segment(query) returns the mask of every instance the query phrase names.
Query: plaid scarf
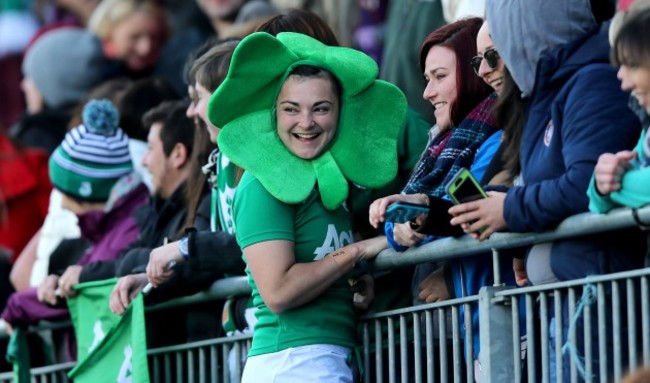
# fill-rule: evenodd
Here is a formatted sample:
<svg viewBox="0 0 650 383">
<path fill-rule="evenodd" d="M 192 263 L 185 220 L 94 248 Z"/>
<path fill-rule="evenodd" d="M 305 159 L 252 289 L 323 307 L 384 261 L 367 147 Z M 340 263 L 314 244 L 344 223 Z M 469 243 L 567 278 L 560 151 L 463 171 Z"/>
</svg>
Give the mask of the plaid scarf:
<svg viewBox="0 0 650 383">
<path fill-rule="evenodd" d="M 423 154 L 403 192 L 404 194 L 424 193 L 430 196 L 441 198 L 446 194 L 444 187 L 461 168 L 471 168 L 476 152 L 486 139 L 499 130 L 495 123 L 492 111 L 497 95 L 493 93 L 475 107 L 457 127 L 452 129 L 449 133 L 442 133 L 431 142 Z"/>
</svg>

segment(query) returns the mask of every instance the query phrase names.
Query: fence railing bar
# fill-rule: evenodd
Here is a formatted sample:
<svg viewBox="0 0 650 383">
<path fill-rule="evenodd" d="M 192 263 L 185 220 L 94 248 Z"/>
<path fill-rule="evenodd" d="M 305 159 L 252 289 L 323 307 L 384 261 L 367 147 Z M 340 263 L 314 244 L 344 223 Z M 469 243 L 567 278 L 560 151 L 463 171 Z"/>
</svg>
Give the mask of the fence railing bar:
<svg viewBox="0 0 650 383">
<path fill-rule="evenodd" d="M 396 252 L 390 249 L 382 251 L 369 265 L 371 270 L 384 270 L 427 262 L 444 260 L 483 253 L 490 253 L 492 249 L 505 249 L 555 241 L 561 239 L 582 236 L 586 233 L 594 234 L 637 226 L 637 224 L 630 208 L 620 208 L 613 210 L 607 214 L 582 213 L 568 218 L 561 223 L 553 230 L 541 233 L 495 233 L 487 240 L 479 242 L 468 236 L 441 239 L 417 247 L 413 247 L 403 252 Z M 650 222 L 650 205 L 637 210 L 639 219 L 644 222 Z"/>
<path fill-rule="evenodd" d="M 573 287 L 582 287 L 587 284 L 592 283 L 611 282 L 617 280 L 624 280 L 632 278 L 638 278 L 646 276 L 650 276 L 650 268 L 640 269 L 601 275 L 595 275 L 584 278 L 561 282 L 557 282 L 540 285 L 514 288 L 496 292 L 494 297 L 506 297 L 519 295 L 527 293 L 538 293 L 543 291 L 547 291 L 559 289 L 567 289 Z"/>
<path fill-rule="evenodd" d="M 421 317 L 420 313 L 412 313 L 413 327 L 413 334 L 414 340 L 413 344 L 414 366 L 414 379 L 415 383 L 422 383 L 423 378 L 422 363 L 422 339 L 423 335 L 421 327 Z"/>
<path fill-rule="evenodd" d="M 464 327 L 466 335 L 465 338 L 465 355 L 472 357 L 465 357 L 466 363 L 467 382 L 474 382 L 474 362 L 473 358 L 475 352 L 473 345 L 474 338 L 472 318 L 473 314 L 471 305 L 464 305 Z"/>
<path fill-rule="evenodd" d="M 439 352 L 440 358 L 439 362 L 440 370 L 440 382 L 448 382 L 448 363 L 447 359 L 448 354 L 447 349 L 447 341 L 446 336 L 447 332 L 446 311 L 441 308 L 437 309 L 438 325 L 439 330 L 438 335 Z"/>
<path fill-rule="evenodd" d="M 550 351 L 549 346 L 550 342 L 549 333 L 549 300 L 547 292 L 540 292 L 540 335 L 539 339 L 535 338 L 531 344 L 530 335 L 527 335 L 528 348 L 535 350 L 537 342 L 540 342 L 541 348 L 540 347 L 541 359 L 541 381 L 544 383 L 550 382 L 549 371 L 550 373 L 550 365 L 549 361 Z"/>
<path fill-rule="evenodd" d="M 427 383 L 433 383 L 435 378 L 434 374 L 436 363 L 435 359 L 434 344 L 433 312 L 430 308 L 425 311 L 425 323 L 426 345 L 426 349 Z"/>
<path fill-rule="evenodd" d="M 529 294 L 525 294 L 526 322 L 526 331 L 528 335 L 528 343 L 536 344 L 537 340 L 535 336 L 535 323 L 536 319 L 535 310 L 535 295 Z M 529 382 L 533 382 L 537 381 L 536 376 L 537 366 L 536 368 L 537 353 L 536 348 L 532 347 L 528 352 L 527 364 L 528 380 Z"/>
<path fill-rule="evenodd" d="M 520 308 L 519 301 L 518 297 L 511 297 L 510 300 L 512 321 L 513 325 L 513 334 L 512 338 L 513 348 L 513 355 L 514 377 L 516 382 L 522 381 L 522 374 L 521 361 L 522 359 L 520 343 L 521 339 L 520 328 L 520 317 L 519 312 Z"/>
<path fill-rule="evenodd" d="M 383 383 L 383 343 L 382 336 L 381 321 L 377 319 L 378 320 L 374 320 L 375 328 L 375 381 L 378 383 Z"/>
<path fill-rule="evenodd" d="M 583 327 L 584 349 L 585 379 L 586 383 L 592 383 L 593 372 L 592 359 L 593 361 L 592 344 L 592 305 L 585 305 L 583 315 Z"/>
<path fill-rule="evenodd" d="M 600 379 L 601 383 L 607 382 L 607 366 L 608 356 L 607 339 L 603 336 L 599 336 L 599 371 Z M 606 323 L 606 301 L 607 303 L 605 287 L 604 283 L 598 283 L 598 324 Z"/>
<path fill-rule="evenodd" d="M 650 291 L 650 283 L 648 283 L 648 277 L 641 277 L 641 322 L 642 320 L 641 329 L 641 341 L 643 344 L 643 364 L 650 364 Z"/>
<path fill-rule="evenodd" d="M 400 334 L 400 370 L 401 374 L 400 381 L 403 382 L 408 381 L 409 377 L 408 354 L 408 334 L 407 336 L 408 329 L 407 322 L 405 314 L 399 316 Z"/>
<path fill-rule="evenodd" d="M 570 327 L 572 321 L 576 314 L 577 300 L 577 295 L 575 287 L 568 288 L 567 300 L 568 298 L 568 317 L 569 323 L 565 324 L 565 326 Z M 569 358 L 570 376 L 571 382 L 578 382 L 578 371 L 575 358 L 571 357 Z M 563 338 L 563 332 L 559 333 L 563 343 L 567 340 L 577 349 L 581 349 L 581 345 L 578 344 L 578 340 L 577 331 L 571 333 L 566 335 L 567 339 Z M 583 357 L 582 353 L 578 353 L 578 359 Z M 563 357 L 564 359 L 566 354 L 563 351 Z M 560 312 L 560 315 L 555 316 L 563 316 Z"/>
<path fill-rule="evenodd" d="M 623 350 L 621 329 L 623 325 L 621 315 L 621 290 L 618 281 L 612 281 L 612 322 L 613 350 L 614 378 L 617 382 L 621 380 L 622 374 L 622 354 Z"/>
<path fill-rule="evenodd" d="M 638 347 L 637 340 L 638 328 L 637 319 L 638 317 L 636 308 L 638 307 L 637 300 L 637 291 L 636 286 L 639 284 L 635 284 L 633 280 L 629 279 L 626 282 L 627 313 L 628 329 L 628 349 L 629 363 L 626 369 L 628 371 L 633 371 L 638 365 L 638 355 L 637 351 Z"/>
</svg>

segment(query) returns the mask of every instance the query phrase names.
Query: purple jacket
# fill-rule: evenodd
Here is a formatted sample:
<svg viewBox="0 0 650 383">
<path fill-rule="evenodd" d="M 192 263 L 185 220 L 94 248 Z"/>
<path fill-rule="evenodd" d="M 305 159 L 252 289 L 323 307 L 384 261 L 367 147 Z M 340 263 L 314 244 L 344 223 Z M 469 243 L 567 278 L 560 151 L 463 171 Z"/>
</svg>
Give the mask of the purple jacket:
<svg viewBox="0 0 650 383">
<path fill-rule="evenodd" d="M 88 213 L 78 217 L 82 236 L 91 242 L 92 246 L 76 264 L 83 265 L 91 262 L 117 259 L 121 253 L 138 235 L 140 230 L 132 216 L 135 209 L 146 202 L 149 196 L 148 191 L 144 184 L 141 184 L 117 200 L 109 212 L 99 211 Z M 52 306 L 38 301 L 36 287 L 12 294 L 1 317 L 13 326 L 26 326 L 34 324 L 40 320 L 49 320 L 68 316 L 67 306 Z"/>
</svg>

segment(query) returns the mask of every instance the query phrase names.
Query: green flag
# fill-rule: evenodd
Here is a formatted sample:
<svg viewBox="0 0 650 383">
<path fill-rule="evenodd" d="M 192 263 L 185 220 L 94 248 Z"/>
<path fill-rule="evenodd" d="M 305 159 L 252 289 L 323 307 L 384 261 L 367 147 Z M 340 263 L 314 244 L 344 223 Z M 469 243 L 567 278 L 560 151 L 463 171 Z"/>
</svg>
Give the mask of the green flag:
<svg viewBox="0 0 650 383">
<path fill-rule="evenodd" d="M 144 307 L 142 293 L 137 296 L 122 317 L 116 315 L 111 312 L 109 306 L 109 298 L 117 279 L 85 283 L 75 287 L 79 294 L 76 298 L 67 300 L 69 306 L 78 344 L 78 361 L 76 367 L 67 375 L 77 383 L 89 382 L 94 383 L 108 382 L 129 383 L 140 383 L 149 382 L 149 376 L 146 352 L 146 339 L 144 319 Z"/>
<path fill-rule="evenodd" d="M 12 363 L 13 368 L 14 383 L 31 383 L 30 364 L 30 358 L 26 335 L 23 329 L 16 327 L 13 332 L 10 339 L 7 350 L 6 358 L 8 362 Z"/>
</svg>

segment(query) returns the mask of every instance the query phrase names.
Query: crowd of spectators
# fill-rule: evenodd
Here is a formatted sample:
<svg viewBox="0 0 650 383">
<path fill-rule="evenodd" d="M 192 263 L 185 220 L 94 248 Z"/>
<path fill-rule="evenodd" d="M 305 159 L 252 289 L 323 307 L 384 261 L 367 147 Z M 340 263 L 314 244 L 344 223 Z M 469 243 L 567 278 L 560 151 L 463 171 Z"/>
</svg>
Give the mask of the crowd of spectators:
<svg viewBox="0 0 650 383">
<path fill-rule="evenodd" d="M 345 1 L 257 0 L 106 0 L 0 1 L 0 305 L 5 331 L 68 316 L 65 300 L 74 297 L 77 283 L 120 277 L 107 305 L 120 316 L 147 283 L 154 287 L 144 300 L 149 305 L 201 291 L 221 277 L 247 274 L 253 296 L 192 307 L 172 314 L 174 321 L 147 320 L 149 347 L 223 335 L 254 334 L 243 381 L 279 379 L 355 379 L 352 358 L 357 343 L 354 323 L 359 312 L 375 312 L 475 295 L 482 286 L 493 284 L 491 257 L 482 255 L 371 275 L 362 266 L 387 246 L 399 251 L 443 238 L 467 234 L 482 242 L 496 232 L 542 232 L 553 228 L 567 217 L 583 212 L 605 213 L 617 206 L 641 207 L 650 201 L 646 166 L 650 158 L 647 130 L 650 118 L 650 1 L 454 0 L 438 1 L 374 0 Z M 511 286 L 537 285 L 644 267 L 648 244 L 645 232 L 629 228 L 603 236 L 584 236 L 501 253 L 501 280 Z M 461 169 L 468 169 L 488 193 L 485 198 L 453 204 L 445 189 Z M 387 222 L 387 210 L 396 202 L 422 205 L 429 211 L 404 222 Z M 564 340 L 570 324 L 568 301 L 563 299 L 548 326 L 561 319 Z M 67 338 L 66 353 L 58 359 L 74 360 L 74 342 Z M 472 358 L 479 370 L 480 342 L 475 334 Z M 478 334 L 478 310 L 473 310 L 473 333 Z"/>
</svg>

